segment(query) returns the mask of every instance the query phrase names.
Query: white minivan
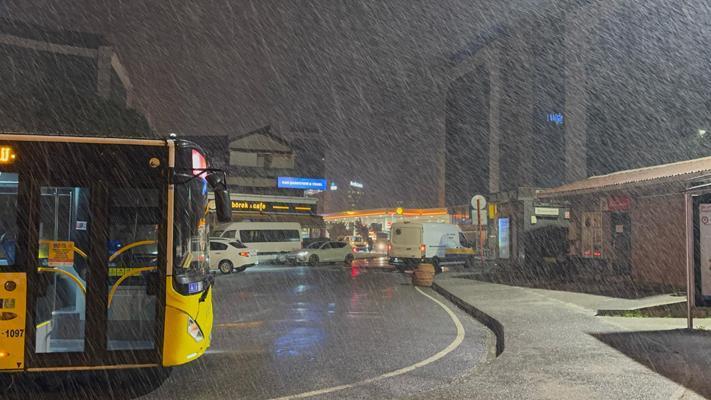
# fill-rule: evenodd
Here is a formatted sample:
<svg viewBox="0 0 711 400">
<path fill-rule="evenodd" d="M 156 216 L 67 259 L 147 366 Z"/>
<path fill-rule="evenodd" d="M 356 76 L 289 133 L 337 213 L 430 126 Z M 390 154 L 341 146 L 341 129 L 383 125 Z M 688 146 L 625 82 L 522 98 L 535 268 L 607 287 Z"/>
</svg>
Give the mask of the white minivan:
<svg viewBox="0 0 711 400">
<path fill-rule="evenodd" d="M 249 248 L 257 251 L 257 259 L 261 262 L 268 262 L 276 260 L 278 256 L 287 254 L 302 248 L 301 227 L 299 223 L 289 222 L 237 222 L 221 225 L 211 236 L 237 240 Z"/>
<path fill-rule="evenodd" d="M 391 238 L 388 255 L 391 263 L 400 269 L 411 268 L 424 261 L 433 264 L 437 272 L 441 272 L 441 266 L 449 264 L 464 264 L 470 267 L 474 260 L 474 252 L 467 242 L 459 226 L 453 224 L 437 223 L 420 223 L 403 222 L 391 224 Z"/>
</svg>

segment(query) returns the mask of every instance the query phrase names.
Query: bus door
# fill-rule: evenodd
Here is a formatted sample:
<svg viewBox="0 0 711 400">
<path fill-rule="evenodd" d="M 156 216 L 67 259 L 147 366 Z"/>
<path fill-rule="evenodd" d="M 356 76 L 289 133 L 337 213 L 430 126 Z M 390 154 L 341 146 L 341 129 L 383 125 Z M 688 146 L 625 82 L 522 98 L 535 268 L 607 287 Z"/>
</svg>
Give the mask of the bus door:
<svg viewBox="0 0 711 400">
<path fill-rule="evenodd" d="M 144 176 L 140 174 L 138 161 L 145 159 L 160 148 L 125 146 L 91 145 L 69 145 L 62 143 L 35 143 L 35 154 L 55 154 L 57 161 L 24 159 L 25 172 L 20 174 L 20 204 L 27 204 L 27 241 L 25 263 L 29 283 L 26 358 L 27 368 L 50 368 L 80 366 L 130 365 L 152 365 L 160 363 L 160 354 L 163 312 L 161 307 L 164 289 L 160 282 L 160 266 L 165 249 L 160 245 L 165 229 L 161 211 L 163 202 L 160 173 L 148 171 Z M 117 158 L 107 164 L 107 157 Z"/>
</svg>

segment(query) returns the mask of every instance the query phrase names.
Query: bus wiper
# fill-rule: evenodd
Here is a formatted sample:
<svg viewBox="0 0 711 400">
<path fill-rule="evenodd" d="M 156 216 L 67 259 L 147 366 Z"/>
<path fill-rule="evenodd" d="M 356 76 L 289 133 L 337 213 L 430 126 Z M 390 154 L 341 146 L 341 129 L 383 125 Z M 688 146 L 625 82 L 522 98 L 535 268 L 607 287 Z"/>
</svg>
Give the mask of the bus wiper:
<svg viewBox="0 0 711 400">
<path fill-rule="evenodd" d="M 214 284 L 214 278 L 212 274 L 208 274 L 207 278 L 206 276 L 207 287 L 203 292 L 199 300 L 200 304 L 201 303 L 205 301 L 209 291 Z"/>
</svg>

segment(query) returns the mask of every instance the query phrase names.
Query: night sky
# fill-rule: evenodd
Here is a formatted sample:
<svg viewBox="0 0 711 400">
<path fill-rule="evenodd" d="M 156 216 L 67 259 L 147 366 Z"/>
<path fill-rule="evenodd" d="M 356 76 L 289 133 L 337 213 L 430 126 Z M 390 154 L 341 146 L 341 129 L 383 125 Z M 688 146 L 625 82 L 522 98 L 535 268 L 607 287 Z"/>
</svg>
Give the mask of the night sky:
<svg viewBox="0 0 711 400">
<path fill-rule="evenodd" d="M 134 83 L 138 109 L 146 111 L 158 133 L 176 132 L 188 135 L 240 134 L 270 124 L 275 132 L 289 139 L 291 127 L 318 129 L 329 150 L 327 157 L 327 178 L 362 179 L 368 192 L 366 207 L 388 206 L 402 200 L 406 206 L 437 206 L 436 159 L 443 150 L 444 120 L 444 97 L 449 79 L 448 56 L 470 43 L 480 31 L 534 8 L 535 1 L 520 2 L 449 0 L 419 0 L 359 1 L 354 0 L 274 1 L 114 1 L 82 0 L 78 1 L 0 0 L 0 15 L 56 28 L 103 33 L 115 46 Z"/>
</svg>

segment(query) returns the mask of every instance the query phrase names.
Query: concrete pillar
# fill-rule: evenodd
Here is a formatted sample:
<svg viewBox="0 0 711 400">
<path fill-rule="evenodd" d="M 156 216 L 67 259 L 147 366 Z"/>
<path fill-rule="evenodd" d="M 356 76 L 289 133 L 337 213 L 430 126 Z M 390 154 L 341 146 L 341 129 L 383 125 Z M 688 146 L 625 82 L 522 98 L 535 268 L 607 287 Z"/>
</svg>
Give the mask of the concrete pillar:
<svg viewBox="0 0 711 400">
<path fill-rule="evenodd" d="M 116 74 L 118 78 L 121 82 L 124 88 L 126 97 L 125 106 L 130 108 L 134 106 L 134 92 L 132 83 L 130 79 L 127 71 L 121 62 L 117 54 L 112 52 L 111 61 L 111 67 Z"/>
<path fill-rule="evenodd" d="M 590 25 L 587 21 L 580 21 L 577 16 L 566 17 L 565 50 L 566 55 L 565 78 L 565 172 L 565 181 L 569 182 L 587 178 L 587 122 L 586 113 L 588 98 L 587 90 L 585 82 L 587 78 L 585 68 L 587 62 L 586 51 L 588 44 L 585 35 Z"/>
<path fill-rule="evenodd" d="M 501 138 L 500 113 L 502 89 L 500 55 L 500 48 L 498 43 L 493 43 L 487 51 L 487 69 L 489 73 L 489 173 L 489 193 L 498 193 L 500 190 L 500 142 Z"/>
<path fill-rule="evenodd" d="M 501 71 L 502 67 L 501 62 L 502 53 L 501 44 L 498 40 L 487 45 L 466 61 L 461 63 L 455 67 L 450 82 L 454 82 L 461 77 L 471 73 L 481 66 L 487 71 L 489 88 L 488 109 L 488 156 L 488 167 L 489 171 L 487 188 L 490 194 L 500 192 L 500 143 L 502 135 L 500 121 L 500 112 L 502 101 L 503 84 Z M 442 157 L 441 174 L 442 178 L 440 204 L 444 204 L 444 186 L 445 168 L 444 164 L 445 156 Z M 445 110 L 446 108 L 446 96 L 445 98 Z"/>
<path fill-rule="evenodd" d="M 97 95 L 104 99 L 108 99 L 110 97 L 111 89 L 111 79 L 112 61 L 113 49 L 108 46 L 102 46 L 98 48 L 97 61 Z"/>
<path fill-rule="evenodd" d="M 533 157 L 538 156 L 532 152 L 534 148 L 532 142 L 534 110 L 533 103 L 533 65 L 534 61 L 531 55 L 530 45 L 524 33 L 513 34 L 507 41 L 507 45 L 510 50 L 508 57 L 513 58 L 512 79 L 509 97 L 512 101 L 509 119 L 513 122 L 509 124 L 509 129 L 514 130 L 508 132 L 506 140 L 516 141 L 516 155 L 518 159 L 517 172 L 517 186 L 527 186 L 532 184 L 534 174 L 533 167 Z"/>
<path fill-rule="evenodd" d="M 601 18 L 615 13 L 626 1 L 596 1 L 576 9 L 565 17 L 565 23 L 565 123 L 565 164 L 566 174 L 565 178 L 567 182 L 583 179 L 587 177 L 587 107 L 589 100 L 587 83 L 589 79 L 586 72 L 586 66 L 595 62 L 589 58 L 591 47 L 595 45 L 591 39 L 596 37 L 595 33 Z"/>
</svg>

